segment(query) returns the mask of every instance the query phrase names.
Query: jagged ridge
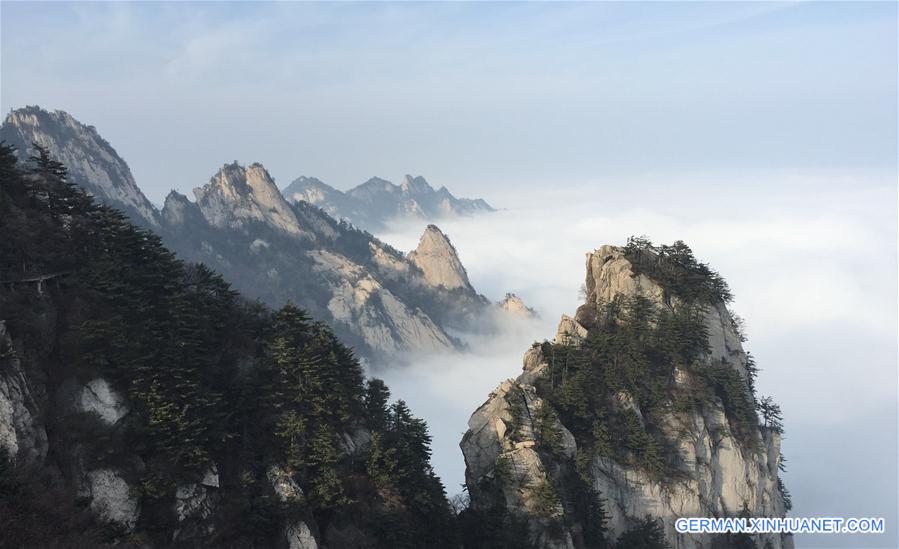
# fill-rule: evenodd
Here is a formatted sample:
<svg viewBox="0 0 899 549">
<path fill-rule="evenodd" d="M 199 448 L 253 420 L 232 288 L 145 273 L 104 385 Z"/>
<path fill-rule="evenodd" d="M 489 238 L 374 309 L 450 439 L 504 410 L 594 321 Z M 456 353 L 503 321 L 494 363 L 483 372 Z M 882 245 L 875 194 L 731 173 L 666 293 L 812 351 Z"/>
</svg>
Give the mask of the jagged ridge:
<svg viewBox="0 0 899 549">
<path fill-rule="evenodd" d="M 303 201 L 288 203 L 262 164 L 242 166 L 235 162 L 222 167 L 205 186 L 195 189 L 196 203 L 174 191 L 167 196 L 163 210 L 159 213 L 137 187 L 124 160 L 91 128 L 60 111 L 50 113 L 34 106 L 11 112 L 1 128 L 3 138 L 17 146 L 20 159 L 27 157 L 34 139 L 69 167 L 70 179 L 109 205 L 122 209 L 137 223 L 153 228 L 180 257 L 213 266 L 241 291 L 274 307 L 291 300 L 301 304 L 316 317 L 330 323 L 341 337 L 373 361 L 391 352 L 430 350 L 456 349 L 460 344 L 446 333 L 448 329 L 466 329 L 489 308 L 489 303 L 467 283 L 451 288 L 429 282 L 421 267 L 371 235 L 335 220 L 324 211 Z M 411 178 L 403 186 L 381 183 L 398 192 L 424 192 L 430 188 L 424 180 Z M 451 246 L 447 263 L 459 263 Z"/>
<path fill-rule="evenodd" d="M 410 217 L 433 220 L 449 217 L 496 211 L 483 199 L 455 198 L 445 186 L 435 191 L 423 177 L 406 175 L 398 186 L 387 180 L 375 177 L 344 193 L 314 178 L 300 177 L 283 190 L 285 195 L 291 201 L 303 200 L 320 207 L 336 218 L 345 219 L 357 226 L 374 231 L 381 230 L 390 219 Z"/>
</svg>

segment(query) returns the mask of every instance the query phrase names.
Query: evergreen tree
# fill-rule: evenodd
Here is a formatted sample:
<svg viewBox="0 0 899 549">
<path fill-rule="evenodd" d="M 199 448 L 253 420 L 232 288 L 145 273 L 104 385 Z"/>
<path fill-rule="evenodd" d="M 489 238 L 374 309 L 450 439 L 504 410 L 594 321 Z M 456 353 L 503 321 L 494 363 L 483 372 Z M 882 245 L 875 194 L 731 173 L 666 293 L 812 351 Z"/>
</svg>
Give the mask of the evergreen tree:
<svg viewBox="0 0 899 549">
<path fill-rule="evenodd" d="M 365 405 L 366 417 L 371 428 L 376 431 L 381 431 L 385 429 L 387 424 L 388 414 L 387 406 L 390 397 L 390 393 L 385 383 L 381 379 L 373 378 L 366 382 Z"/>
<path fill-rule="evenodd" d="M 782 412 L 780 406 L 773 401 L 772 397 L 767 396 L 762 398 L 758 402 L 757 407 L 762 419 L 762 426 L 776 433 L 783 433 Z"/>
<path fill-rule="evenodd" d="M 662 525 L 659 521 L 650 517 L 646 517 L 638 522 L 639 523 L 622 534 L 617 540 L 615 545 L 615 549 L 670 549 L 670 545 L 667 543 Z"/>
</svg>

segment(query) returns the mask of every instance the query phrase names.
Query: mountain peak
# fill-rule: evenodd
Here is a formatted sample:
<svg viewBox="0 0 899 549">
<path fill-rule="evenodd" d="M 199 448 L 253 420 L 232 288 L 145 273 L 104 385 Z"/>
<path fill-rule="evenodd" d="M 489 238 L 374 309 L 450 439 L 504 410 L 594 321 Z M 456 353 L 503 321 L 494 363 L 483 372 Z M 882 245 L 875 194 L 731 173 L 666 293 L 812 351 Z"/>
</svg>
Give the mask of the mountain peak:
<svg viewBox="0 0 899 549">
<path fill-rule="evenodd" d="M 306 233 L 300 227 L 293 211 L 276 186 L 272 178 L 262 164 L 254 163 L 244 167 L 235 161 L 222 167 L 205 186 L 193 189 L 198 205 L 204 216 L 210 224 L 219 227 L 242 227 L 249 222 L 257 221 L 289 234 L 300 236 Z"/>
<path fill-rule="evenodd" d="M 409 258 L 424 274 L 425 281 L 434 286 L 442 286 L 447 289 L 461 288 L 472 289 L 467 274 L 454 247 L 447 236 L 435 225 L 429 224 L 423 234 L 416 250 L 409 254 Z"/>
<path fill-rule="evenodd" d="M 344 193 L 312 178 L 299 178 L 284 190 L 285 197 L 292 202 L 304 200 L 318 206 L 336 218 L 345 219 L 357 226 L 375 232 L 382 230 L 390 220 L 398 218 L 414 218 L 429 220 L 494 211 L 483 199 L 455 198 L 444 185 L 435 191 L 424 177 L 406 174 L 398 185 L 379 177 L 373 177 Z"/>
<path fill-rule="evenodd" d="M 389 181 L 378 177 L 372 177 L 365 182 L 344 193 L 354 199 L 366 201 L 370 201 L 376 197 L 384 195 L 390 196 L 400 192 L 401 188 Z"/>
<path fill-rule="evenodd" d="M 718 516 L 740 512 L 757 517 L 783 517 L 789 509 L 789 497 L 778 474 L 782 462 L 780 430 L 758 421 L 752 378 L 745 375 L 751 366 L 726 305 L 726 283 L 706 265 L 697 261 L 684 243 L 656 247 L 641 238 L 625 247 L 604 246 L 587 255 L 586 302 L 575 318 L 563 315 L 554 342 L 535 343 L 524 355 L 522 373 L 514 380 L 504 381 L 472 415 L 460 445 L 464 455 L 470 508 L 476 512 L 507 513 L 515 523 L 528 524 L 526 544 L 541 547 L 569 547 L 589 526 L 590 514 L 565 524 L 546 520 L 540 487 L 549 484 L 556 491 L 555 502 L 571 501 L 582 496 L 583 485 L 603 494 L 608 540 L 617 540 L 617 547 L 634 547 L 627 532 L 650 514 L 657 524 L 658 547 L 707 547 L 708 538 L 676 532 L 674 524 L 687 508 L 694 516 Z M 670 441 L 691 440 L 671 453 L 608 443 L 627 439 L 634 428 L 649 436 L 647 445 L 662 449 Z M 558 383 L 563 383 L 567 394 L 591 395 L 572 417 L 559 413 Z M 764 547 L 792 549 L 792 538 L 775 534 L 765 539 Z M 574 489 L 556 471 L 582 470 L 584 484 Z M 675 422 L 667 405 L 685 394 L 691 395 L 690 404 L 677 409 Z M 495 475 L 499 463 L 505 463 L 516 475 Z M 676 477 L 677 499 L 666 491 Z M 554 516 L 562 516 L 562 504 L 554 503 Z M 600 384 L 592 373 L 601 371 L 605 377 Z M 644 387 L 653 387 L 654 395 L 647 398 Z M 539 417 L 534 411 L 555 411 Z M 671 277 L 679 269 L 687 276 Z M 595 451 L 598 439 L 604 450 Z"/>
<path fill-rule="evenodd" d="M 429 194 L 434 192 L 434 190 L 423 177 L 419 176 L 414 177 L 407 174 L 404 177 L 400 187 L 405 194 Z"/>
<path fill-rule="evenodd" d="M 341 193 L 332 187 L 326 184 L 319 179 L 314 177 L 300 176 L 293 181 L 282 191 L 282 195 L 290 202 L 297 202 L 302 200 L 315 205 L 327 205 L 328 201 L 338 199 Z"/>
<path fill-rule="evenodd" d="M 188 212 L 192 211 L 196 212 L 196 205 L 190 202 L 186 196 L 173 189 L 168 194 L 165 199 L 161 215 L 166 224 L 171 227 L 182 225 L 188 217 Z"/>
<path fill-rule="evenodd" d="M 21 159 L 26 160 L 35 143 L 47 148 L 51 156 L 67 166 L 69 180 L 103 201 L 123 210 L 137 222 L 154 227 L 158 226 L 158 212 L 138 187 L 128 166 L 107 141 L 102 138 L 94 127 L 82 123 L 65 111 L 47 111 L 38 106 L 28 106 L 10 112 L 0 129 L 0 138 L 16 148 Z"/>
<path fill-rule="evenodd" d="M 536 318 L 538 313 L 532 308 L 528 307 L 520 297 L 513 293 L 507 293 L 502 301 L 497 304 L 503 310 L 513 315 L 528 318 Z"/>
</svg>

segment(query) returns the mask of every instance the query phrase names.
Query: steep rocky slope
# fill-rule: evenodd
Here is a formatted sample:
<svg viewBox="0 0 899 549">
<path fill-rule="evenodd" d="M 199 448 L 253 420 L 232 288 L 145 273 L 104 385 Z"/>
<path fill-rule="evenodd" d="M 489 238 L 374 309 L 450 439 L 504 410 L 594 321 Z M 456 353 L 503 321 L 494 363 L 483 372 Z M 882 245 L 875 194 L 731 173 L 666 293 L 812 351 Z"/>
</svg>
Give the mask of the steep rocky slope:
<svg viewBox="0 0 899 549">
<path fill-rule="evenodd" d="M 684 244 L 657 247 L 637 238 L 626 247 L 604 246 L 587 255 L 586 300 L 573 318 L 564 315 L 554 340 L 534 345 L 524 356 L 524 372 L 515 380 L 504 381 L 472 416 L 461 444 L 466 463 L 466 482 L 471 498 L 470 519 L 498 532 L 495 544 L 524 531 L 525 544 L 547 548 L 596 547 L 619 540 L 622 548 L 643 540 L 641 547 L 659 547 L 646 541 L 659 533 L 672 548 L 752 547 L 769 548 L 792 547 L 792 538 L 773 535 L 757 537 L 676 534 L 673 523 L 678 517 L 785 516 L 790 499 L 777 474 L 781 466 L 779 410 L 767 399 L 758 401 L 754 392 L 755 366 L 740 344 L 743 338 L 725 304 L 731 295 L 718 275 L 696 260 Z"/>
<path fill-rule="evenodd" d="M 279 192 L 265 168 L 260 164 L 256 163 L 244 168 L 235 162 L 222 168 L 205 186 L 195 189 L 196 203 L 208 223 L 214 227 L 238 229 L 243 228 L 249 223 L 258 222 L 294 236 L 310 238 L 310 234 L 301 229 L 295 214 Z"/>
<path fill-rule="evenodd" d="M 359 362 L 325 325 L 310 320 L 301 309 L 289 304 L 275 311 L 244 300 L 209 269 L 177 261 L 152 233 L 131 225 L 116 211 L 95 205 L 82 191 L 65 183 L 60 166 L 47 158 L 32 175 L 22 174 L 9 148 L 0 145 L 0 258 L 0 545 L 7 547 L 77 548 L 94 547 L 210 547 L 308 549 L 323 547 L 455 547 L 452 517 L 441 485 L 431 469 L 428 428 L 401 401 L 389 406 L 389 391 L 379 379 L 364 380 Z"/>
<path fill-rule="evenodd" d="M 222 272 L 241 291 L 274 306 L 291 299 L 304 305 L 317 317 L 330 323 L 341 337 L 377 361 L 399 352 L 416 351 L 434 352 L 454 349 L 461 344 L 446 333 L 448 327 L 464 326 L 469 317 L 481 314 L 490 305 L 469 285 L 448 288 L 428 278 L 425 272 L 405 255 L 345 223 L 339 223 L 319 209 L 304 202 L 289 205 L 278 192 L 271 177 L 259 163 L 246 167 L 231 163 L 222 168 L 205 187 L 195 189 L 196 203 L 174 192 L 168 196 L 161 218 L 167 222 L 163 232 L 166 242 L 184 258 L 209 265 Z M 435 226 L 444 245 L 445 259 L 432 254 L 431 261 L 461 265 L 452 247 Z"/>
<path fill-rule="evenodd" d="M 70 180 L 101 200 L 125 212 L 138 224 L 151 227 L 158 227 L 158 213 L 155 208 L 139 189 L 128 166 L 107 141 L 103 139 L 93 127 L 82 124 L 66 112 L 58 111 L 48 112 L 34 105 L 10 112 L 0 129 L 0 139 L 14 146 L 20 151 L 28 151 L 34 142 L 46 148 L 52 156 L 68 167 Z"/>
<path fill-rule="evenodd" d="M 454 248 L 446 236 L 434 225 L 428 225 L 416 249 L 409 254 L 409 260 L 422 271 L 425 282 L 433 286 L 454 289 L 458 288 L 472 290 L 467 274 Z"/>
<path fill-rule="evenodd" d="M 380 231 L 389 220 L 400 218 L 413 218 L 431 220 L 496 211 L 482 199 L 455 198 L 444 186 L 435 191 L 423 177 L 406 175 L 399 186 L 377 176 L 344 193 L 315 178 L 300 177 L 284 189 L 284 195 L 291 201 L 302 200 L 318 206 L 337 219 L 346 219 L 358 227 L 372 231 Z"/>
<path fill-rule="evenodd" d="M 458 348 L 461 343 L 447 332 L 480 328 L 491 325 L 490 303 L 470 286 L 452 244 L 435 227 L 427 230 L 422 241 L 436 244 L 418 263 L 365 232 L 333 218 L 308 202 L 286 200 L 262 164 L 223 166 L 205 185 L 194 190 L 195 202 L 174 191 L 167 197 L 162 211 L 157 211 L 137 187 L 124 160 L 91 128 L 60 111 L 50 113 L 33 106 L 11 112 L 0 130 L 3 138 L 16 145 L 21 159 L 27 158 L 34 140 L 69 168 L 71 180 L 107 204 L 123 210 L 134 222 L 151 228 L 182 258 L 211 266 L 244 294 L 277 308 L 289 300 L 299 303 L 316 318 L 328 322 L 343 340 L 357 349 L 361 355 L 376 362 L 398 352 L 435 352 Z M 411 197 L 429 196 L 427 182 L 412 177 L 400 187 L 384 182 L 395 194 Z M 381 203 L 371 184 L 353 194 L 354 200 Z M 457 273 L 454 279 L 439 279 L 442 267 L 428 274 L 422 269 L 444 264 Z M 323 189 L 308 179 L 309 188 Z"/>
</svg>

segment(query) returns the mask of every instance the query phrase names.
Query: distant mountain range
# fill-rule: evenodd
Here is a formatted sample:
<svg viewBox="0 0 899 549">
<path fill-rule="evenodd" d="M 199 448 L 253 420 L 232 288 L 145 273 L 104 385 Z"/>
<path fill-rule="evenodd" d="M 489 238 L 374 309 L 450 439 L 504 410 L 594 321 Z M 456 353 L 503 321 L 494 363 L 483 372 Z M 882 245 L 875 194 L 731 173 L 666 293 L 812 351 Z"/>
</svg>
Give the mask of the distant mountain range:
<svg viewBox="0 0 899 549">
<path fill-rule="evenodd" d="M 84 125 L 65 112 L 28 107 L 11 112 L 0 128 L 0 138 L 17 147 L 19 156 L 28 156 L 36 142 L 68 168 L 70 181 L 79 185 L 104 202 L 125 212 L 134 222 L 155 232 L 184 260 L 208 264 L 244 294 L 276 307 L 291 300 L 332 326 L 342 340 L 376 363 L 403 351 L 446 351 L 462 346 L 449 332 L 488 329 L 506 314 L 524 314 L 493 304 L 472 287 L 454 247 L 436 225 L 428 226 L 417 249 L 408 256 L 347 222 L 334 219 L 326 210 L 295 194 L 287 200 L 262 164 L 225 164 L 204 186 L 194 189 L 195 202 L 172 190 L 160 211 L 151 204 L 136 183 L 126 163 L 92 126 Z M 487 203 L 455 199 L 444 189 L 435 192 L 422 178 L 408 178 L 401 186 L 370 182 L 344 194 L 323 185 L 307 188 L 329 189 L 333 197 L 345 197 L 373 222 L 385 220 L 391 196 L 423 215 L 436 211 L 464 213 L 468 204 L 489 211 Z M 289 188 L 301 188 L 298 179 Z"/>
<path fill-rule="evenodd" d="M 386 223 L 392 219 L 413 217 L 428 220 L 436 220 L 457 216 L 462 216 L 496 211 L 483 199 L 456 198 L 444 187 L 434 190 L 423 177 L 406 175 L 400 185 L 375 177 L 346 192 L 342 192 L 324 183 L 318 179 L 304 176 L 297 179 L 284 189 L 283 194 L 290 202 L 305 201 L 321 208 L 330 215 L 338 219 L 345 219 L 358 227 L 371 231 L 382 230 Z"/>
</svg>

